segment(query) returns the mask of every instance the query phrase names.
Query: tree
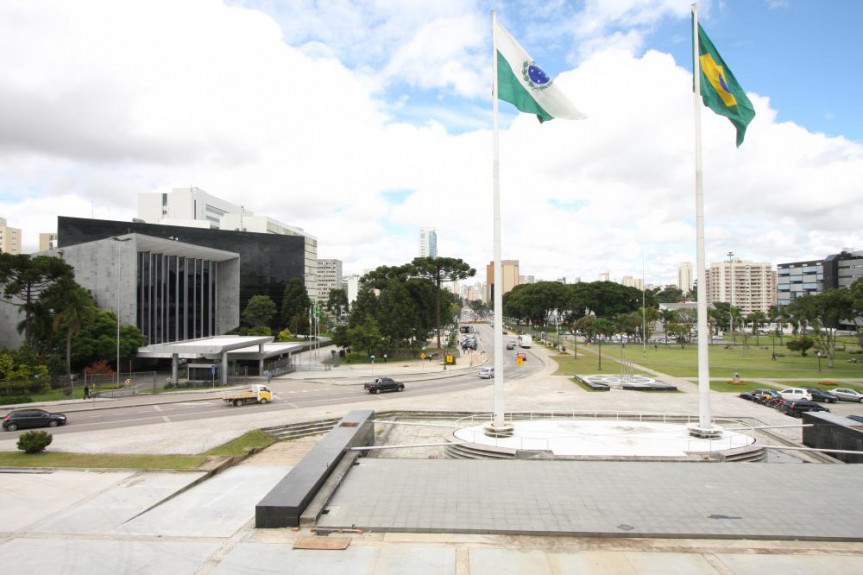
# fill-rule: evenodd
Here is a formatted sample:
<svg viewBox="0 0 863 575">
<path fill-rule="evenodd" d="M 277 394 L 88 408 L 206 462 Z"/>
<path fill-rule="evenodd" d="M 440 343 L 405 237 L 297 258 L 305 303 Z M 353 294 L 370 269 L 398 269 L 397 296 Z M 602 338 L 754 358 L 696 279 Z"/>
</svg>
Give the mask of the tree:
<svg viewBox="0 0 863 575">
<path fill-rule="evenodd" d="M 759 310 L 753 312 L 747 316 L 747 320 L 752 324 L 752 329 L 756 336 L 756 346 L 760 345 L 760 328 L 767 319 L 767 315 L 763 312 Z"/>
<path fill-rule="evenodd" d="M 25 341 L 28 346 L 33 346 L 31 324 L 34 309 L 41 295 L 54 284 L 64 279 L 71 280 L 74 276 L 74 271 L 72 267 L 59 258 L 44 256 L 38 256 L 32 257 L 27 254 L 14 254 L 0 253 L 0 286 L 2 286 L 2 299 L 8 303 L 20 307 L 25 315 L 23 326 Z"/>
<path fill-rule="evenodd" d="M 332 289 L 329 293 L 326 309 L 338 319 L 342 319 L 347 315 L 349 308 L 349 303 L 346 290 L 342 289 Z"/>
<path fill-rule="evenodd" d="M 802 357 L 807 356 L 807 351 L 813 347 L 814 343 L 813 339 L 805 335 L 801 336 L 797 336 L 790 340 L 785 346 L 792 352 L 800 352 Z"/>
<path fill-rule="evenodd" d="M 117 348 L 116 317 L 115 312 L 94 308 L 81 327 L 78 336 L 72 340 L 71 355 L 71 364 L 73 371 L 91 364 L 99 360 L 114 360 Z M 146 338 L 142 332 L 135 325 L 120 325 L 120 361 L 122 362 L 135 356 L 139 347 L 144 345 Z M 115 370 L 119 371 L 120 366 L 115 366 Z"/>
<path fill-rule="evenodd" d="M 855 317 L 853 309 L 853 296 L 848 288 L 833 288 L 815 296 L 815 313 L 816 317 L 815 336 L 815 342 L 818 347 L 828 358 L 828 367 L 833 368 L 836 342 L 836 331 L 843 320 L 853 321 Z"/>
<path fill-rule="evenodd" d="M 66 374 L 71 376 L 71 362 L 72 340 L 81 330 L 83 326 L 93 315 L 97 307 L 90 293 L 71 279 L 66 279 L 54 285 L 58 288 L 56 314 L 53 321 L 53 330 L 65 332 L 65 352 Z"/>
<path fill-rule="evenodd" d="M 269 296 L 263 295 L 258 295 L 251 297 L 243 313 L 243 319 L 253 328 L 268 326 L 277 313 L 277 309 L 276 305 Z"/>
<path fill-rule="evenodd" d="M 282 323 L 286 325 L 296 334 L 309 334 L 309 318 L 308 318 L 311 302 L 302 279 L 294 278 L 288 284 L 285 289 L 282 301 L 281 317 Z"/>
<path fill-rule="evenodd" d="M 425 277 L 431 280 L 437 289 L 436 314 L 437 348 L 441 348 L 441 340 L 440 335 L 442 298 L 440 293 L 443 282 L 450 282 L 462 280 L 475 275 L 477 271 L 461 259 L 440 257 L 419 257 L 414 259 L 411 265 L 420 277 Z"/>
<path fill-rule="evenodd" d="M 659 318 L 663 326 L 663 330 L 665 338 L 665 344 L 669 343 L 668 342 L 668 335 L 670 328 L 672 324 L 676 323 L 677 319 L 677 311 L 669 309 L 660 309 L 659 314 Z"/>
<path fill-rule="evenodd" d="M 652 292 L 655 296 L 655 301 L 658 303 L 677 303 L 685 300 L 683 291 L 672 284 L 661 289 L 656 287 Z"/>
</svg>

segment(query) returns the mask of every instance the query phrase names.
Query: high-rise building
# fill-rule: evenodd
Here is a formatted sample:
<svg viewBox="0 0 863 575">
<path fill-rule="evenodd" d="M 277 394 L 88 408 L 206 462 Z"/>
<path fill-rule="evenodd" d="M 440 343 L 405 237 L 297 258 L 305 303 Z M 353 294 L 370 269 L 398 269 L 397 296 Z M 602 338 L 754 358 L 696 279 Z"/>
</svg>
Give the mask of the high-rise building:
<svg viewBox="0 0 863 575">
<path fill-rule="evenodd" d="M 437 258 L 437 240 L 436 229 L 431 227 L 424 227 L 426 228 L 421 228 L 419 236 L 419 257 L 424 257 Z"/>
<path fill-rule="evenodd" d="M 256 216 L 250 211 L 243 207 L 218 198 L 196 187 L 174 189 L 169 193 L 140 193 L 138 199 L 138 219 L 146 223 L 165 225 L 204 228 L 243 232 L 297 236 L 303 237 L 305 244 L 304 281 L 307 293 L 312 301 L 319 301 L 320 297 L 318 289 L 317 238 L 306 233 L 300 228 L 289 226 L 267 216 Z"/>
<path fill-rule="evenodd" d="M 9 227 L 5 218 L 0 218 L 0 252 L 12 254 L 22 254 L 22 236 L 21 229 Z"/>
<path fill-rule="evenodd" d="M 599 281 L 610 281 L 610 273 L 608 272 L 604 272 L 599 274 Z"/>
<path fill-rule="evenodd" d="M 515 286 L 519 285 L 519 260 L 501 260 L 503 288 L 502 295 L 512 290 Z M 486 294 L 486 302 L 493 306 L 494 272 L 494 262 L 490 262 L 487 267 Z"/>
<path fill-rule="evenodd" d="M 678 278 L 677 287 L 685 294 L 692 291 L 694 285 L 693 266 L 692 262 L 683 262 L 679 265 L 678 272 Z"/>
<path fill-rule="evenodd" d="M 317 259 L 318 271 L 317 273 L 318 281 L 319 301 L 324 302 L 328 301 L 331 289 L 343 289 L 342 268 L 342 261 L 335 259 Z"/>
<path fill-rule="evenodd" d="M 777 305 L 777 274 L 769 263 L 759 263 L 746 260 L 732 258 L 727 261 L 712 263 L 706 274 L 707 284 L 707 303 L 724 302 L 730 303 L 734 308 L 739 308 L 742 315 L 746 316 L 756 311 L 760 311 L 767 314 L 771 306 Z"/>
</svg>

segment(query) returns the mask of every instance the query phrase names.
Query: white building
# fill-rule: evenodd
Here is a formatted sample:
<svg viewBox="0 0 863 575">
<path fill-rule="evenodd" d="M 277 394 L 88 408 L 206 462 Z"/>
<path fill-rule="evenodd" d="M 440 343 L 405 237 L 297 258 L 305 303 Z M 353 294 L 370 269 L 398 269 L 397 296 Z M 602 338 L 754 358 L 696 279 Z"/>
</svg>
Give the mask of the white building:
<svg viewBox="0 0 863 575">
<path fill-rule="evenodd" d="M 677 287 L 685 294 L 692 291 L 694 287 L 694 283 L 693 266 L 692 262 L 683 262 L 679 265 L 678 272 L 678 278 Z"/>
<path fill-rule="evenodd" d="M 707 303 L 711 304 L 715 302 L 729 302 L 733 308 L 739 308 L 744 317 L 756 311 L 760 311 L 767 314 L 771 306 L 777 305 L 777 275 L 771 264 L 731 258 L 731 260 L 712 263 L 706 274 L 707 282 Z"/>
<path fill-rule="evenodd" d="M 356 274 L 343 278 L 343 284 L 346 291 L 348 302 L 352 305 L 356 300 L 358 295 L 360 276 Z"/>
<path fill-rule="evenodd" d="M 335 259 L 317 259 L 318 267 L 318 286 L 320 301 L 324 302 L 328 301 L 329 297 L 330 291 L 334 289 L 343 289 L 342 266 L 342 261 Z"/>
<path fill-rule="evenodd" d="M 304 283 L 309 297 L 312 301 L 319 301 L 317 250 L 317 238 L 306 233 L 300 228 L 289 226 L 267 216 L 256 216 L 246 208 L 218 198 L 196 187 L 174 189 L 169 193 L 140 193 L 138 199 L 138 218 L 147 223 L 273 234 L 300 236 L 305 239 Z"/>
<path fill-rule="evenodd" d="M 424 227 L 426 228 L 421 228 L 419 236 L 419 257 L 426 257 L 437 258 L 437 240 L 436 229 L 431 227 Z"/>
</svg>

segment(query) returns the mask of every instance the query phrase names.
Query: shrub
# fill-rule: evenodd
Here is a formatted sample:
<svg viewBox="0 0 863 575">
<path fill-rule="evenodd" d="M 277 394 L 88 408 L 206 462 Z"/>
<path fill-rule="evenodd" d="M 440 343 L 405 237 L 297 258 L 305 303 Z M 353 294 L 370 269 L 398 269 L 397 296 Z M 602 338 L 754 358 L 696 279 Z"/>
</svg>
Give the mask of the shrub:
<svg viewBox="0 0 863 575">
<path fill-rule="evenodd" d="M 18 439 L 17 448 L 22 451 L 29 454 L 35 454 L 44 451 L 47 446 L 50 445 L 53 439 L 52 435 L 44 431 L 30 431 L 21 434 Z"/>
</svg>

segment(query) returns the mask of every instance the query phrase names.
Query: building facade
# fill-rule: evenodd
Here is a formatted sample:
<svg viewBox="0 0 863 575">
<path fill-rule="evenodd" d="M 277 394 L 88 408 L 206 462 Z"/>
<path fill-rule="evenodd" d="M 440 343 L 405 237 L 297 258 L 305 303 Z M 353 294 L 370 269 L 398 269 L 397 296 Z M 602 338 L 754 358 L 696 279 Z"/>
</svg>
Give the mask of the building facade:
<svg viewBox="0 0 863 575">
<path fill-rule="evenodd" d="M 209 337 L 222 334 L 239 326 L 240 259 L 239 254 L 133 233 L 113 236 L 89 242 L 83 242 L 38 254 L 61 258 L 75 269 L 75 281 L 90 292 L 99 308 L 116 313 L 121 325 L 136 325 L 145 336 L 147 345 Z M 22 342 L 22 336 L 7 329 L 17 324 L 18 307 L 3 304 L 0 308 L 0 343 L 15 348 Z"/>
<path fill-rule="evenodd" d="M 343 289 L 342 266 L 342 261 L 335 259 L 317 259 L 318 267 L 317 275 L 318 281 L 319 302 L 328 302 L 330 291 L 334 289 Z"/>
<path fill-rule="evenodd" d="M 512 290 L 515 286 L 519 285 L 519 260 L 501 260 L 501 265 L 503 288 L 502 295 Z M 487 266 L 486 289 L 486 301 L 489 305 L 493 305 L 494 287 L 494 262 L 490 262 Z"/>
<path fill-rule="evenodd" d="M 427 227 L 425 228 L 421 228 L 419 235 L 419 257 L 428 257 L 435 258 L 438 256 L 437 247 L 437 238 L 436 229 L 431 227 Z"/>
<path fill-rule="evenodd" d="M 789 305 L 798 297 L 805 295 L 815 295 L 824 292 L 824 275 L 823 260 L 777 264 L 777 304 L 784 307 Z"/>
<path fill-rule="evenodd" d="M 732 258 L 728 261 L 713 263 L 706 273 L 707 285 L 707 303 L 724 302 L 730 303 L 732 307 L 739 308 L 743 316 L 759 311 L 767 314 L 772 306 L 777 305 L 777 274 L 769 263 L 761 263 Z"/>
<path fill-rule="evenodd" d="M 57 237 L 57 233 L 39 233 L 39 251 L 42 252 L 52 250 L 58 247 Z"/>
<path fill-rule="evenodd" d="M 22 234 L 21 229 L 9 227 L 5 218 L 0 218 L 0 253 L 5 253 L 17 255 L 22 253 Z"/>
<path fill-rule="evenodd" d="M 241 310 L 245 308 L 250 298 L 256 295 L 268 295 L 280 310 L 285 288 L 293 278 L 305 279 L 305 242 L 303 237 L 274 234 L 266 234 L 151 224 L 147 223 L 89 219 L 60 216 L 58 220 L 58 239 L 60 250 L 82 243 L 135 233 L 223 251 L 237 253 L 240 257 L 240 272 L 239 305 Z"/>
<path fill-rule="evenodd" d="M 297 227 L 287 225 L 267 216 L 255 216 L 253 212 L 246 208 L 218 198 L 196 187 L 174 189 L 169 193 L 141 193 L 138 197 L 138 219 L 146 223 L 193 228 L 203 228 L 242 232 L 295 236 L 302 237 L 304 241 L 304 283 L 311 301 L 318 301 L 320 297 L 318 285 L 317 239 Z"/>
<path fill-rule="evenodd" d="M 686 294 L 692 291 L 694 287 L 694 281 L 693 266 L 692 262 L 682 262 L 678 268 L 678 275 L 677 288 Z"/>
</svg>

